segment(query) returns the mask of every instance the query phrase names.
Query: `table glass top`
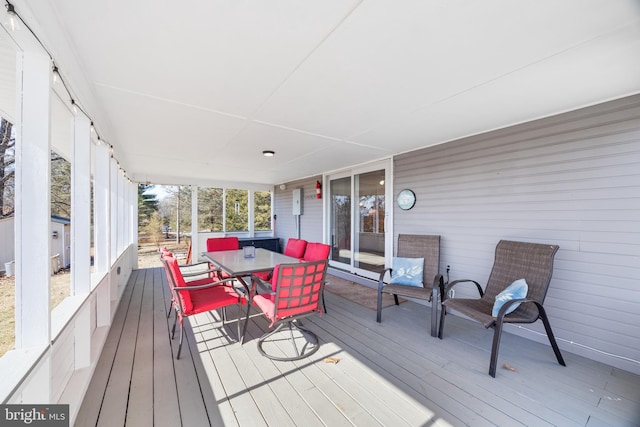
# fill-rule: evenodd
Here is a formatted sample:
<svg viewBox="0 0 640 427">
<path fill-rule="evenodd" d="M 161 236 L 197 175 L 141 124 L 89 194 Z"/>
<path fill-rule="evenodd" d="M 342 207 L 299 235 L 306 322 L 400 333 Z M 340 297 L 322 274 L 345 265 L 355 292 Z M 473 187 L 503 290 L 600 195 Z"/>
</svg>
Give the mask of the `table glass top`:
<svg viewBox="0 0 640 427">
<path fill-rule="evenodd" d="M 246 275 L 257 272 L 264 271 L 271 271 L 277 264 L 295 263 L 299 262 L 299 259 L 288 256 L 261 248 L 256 248 L 255 253 L 255 257 L 249 258 L 245 258 L 243 249 L 237 250 L 205 252 L 202 255 L 214 264 L 231 275 L 235 276 Z"/>
</svg>

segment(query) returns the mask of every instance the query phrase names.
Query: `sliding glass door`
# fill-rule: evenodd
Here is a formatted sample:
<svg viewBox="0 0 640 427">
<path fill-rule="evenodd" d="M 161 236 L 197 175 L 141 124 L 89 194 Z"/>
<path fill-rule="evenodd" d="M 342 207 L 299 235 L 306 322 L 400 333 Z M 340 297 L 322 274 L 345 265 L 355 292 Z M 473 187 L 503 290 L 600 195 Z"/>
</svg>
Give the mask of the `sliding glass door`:
<svg viewBox="0 0 640 427">
<path fill-rule="evenodd" d="M 332 248 L 330 264 L 335 267 L 370 278 L 377 278 L 380 272 L 384 270 L 386 259 L 389 255 L 391 246 L 390 233 L 387 229 L 388 215 L 386 204 L 392 197 L 388 194 L 390 190 L 387 180 L 389 173 L 388 161 L 365 168 L 352 170 L 329 176 L 329 240 Z"/>
</svg>

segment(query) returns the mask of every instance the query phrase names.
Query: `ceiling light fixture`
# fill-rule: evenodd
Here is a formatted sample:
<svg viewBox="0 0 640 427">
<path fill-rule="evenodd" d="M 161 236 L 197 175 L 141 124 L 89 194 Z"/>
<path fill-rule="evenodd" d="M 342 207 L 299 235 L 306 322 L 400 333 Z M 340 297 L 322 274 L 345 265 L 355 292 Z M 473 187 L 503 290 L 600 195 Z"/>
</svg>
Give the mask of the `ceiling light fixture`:
<svg viewBox="0 0 640 427">
<path fill-rule="evenodd" d="M 57 82 L 60 78 L 58 67 L 55 65 L 54 64 L 52 72 L 52 76 L 53 84 L 56 84 Z"/>
<path fill-rule="evenodd" d="M 275 152 L 271 150 L 265 150 L 261 153 L 266 157 L 273 157 L 275 154 Z"/>
</svg>

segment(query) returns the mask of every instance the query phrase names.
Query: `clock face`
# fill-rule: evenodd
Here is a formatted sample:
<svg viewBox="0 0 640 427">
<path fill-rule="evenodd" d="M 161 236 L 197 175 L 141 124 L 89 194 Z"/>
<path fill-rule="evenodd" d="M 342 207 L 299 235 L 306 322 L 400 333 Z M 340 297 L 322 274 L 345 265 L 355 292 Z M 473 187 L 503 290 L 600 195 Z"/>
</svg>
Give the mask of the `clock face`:
<svg viewBox="0 0 640 427">
<path fill-rule="evenodd" d="M 415 194 L 412 190 L 404 189 L 398 194 L 397 201 L 398 205 L 401 209 L 406 210 L 411 209 L 415 204 L 416 199 Z"/>
</svg>

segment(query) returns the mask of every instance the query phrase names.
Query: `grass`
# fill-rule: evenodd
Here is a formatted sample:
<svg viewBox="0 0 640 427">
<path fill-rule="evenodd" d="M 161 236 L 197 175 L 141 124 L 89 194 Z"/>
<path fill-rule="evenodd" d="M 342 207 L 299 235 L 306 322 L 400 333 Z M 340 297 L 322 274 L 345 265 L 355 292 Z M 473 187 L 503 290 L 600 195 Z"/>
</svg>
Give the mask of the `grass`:
<svg viewBox="0 0 640 427">
<path fill-rule="evenodd" d="M 0 276 L 0 357 L 10 350 L 14 348 L 15 342 L 15 277 Z M 71 276 L 69 270 L 64 270 L 52 276 L 50 293 L 52 310 L 63 300 L 70 294 L 70 286 Z M 158 254 L 158 244 L 154 243 L 145 242 L 139 244 L 138 259 L 138 268 L 160 267 L 161 263 Z M 187 247 L 185 242 L 177 244 L 174 239 L 164 239 L 157 243 L 161 246 L 166 246 L 168 249 L 177 253 L 186 253 Z"/>
</svg>

